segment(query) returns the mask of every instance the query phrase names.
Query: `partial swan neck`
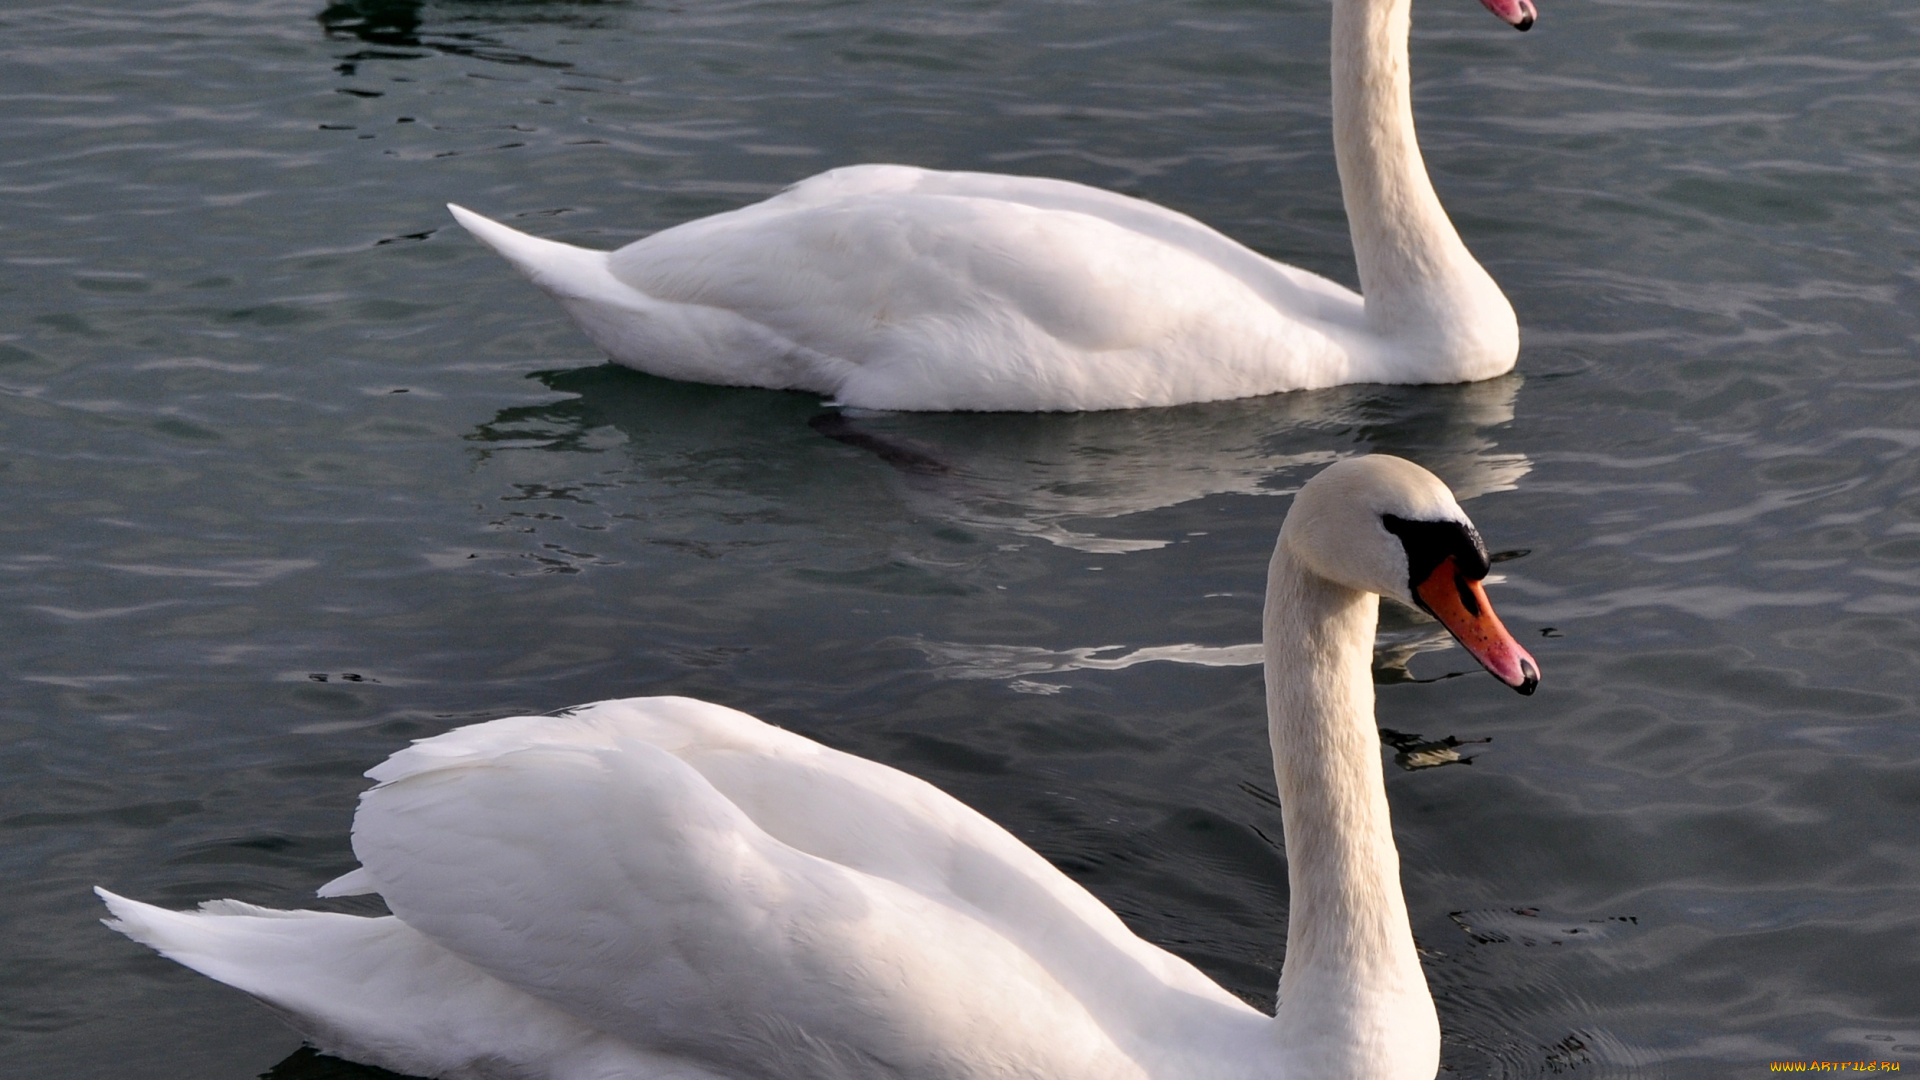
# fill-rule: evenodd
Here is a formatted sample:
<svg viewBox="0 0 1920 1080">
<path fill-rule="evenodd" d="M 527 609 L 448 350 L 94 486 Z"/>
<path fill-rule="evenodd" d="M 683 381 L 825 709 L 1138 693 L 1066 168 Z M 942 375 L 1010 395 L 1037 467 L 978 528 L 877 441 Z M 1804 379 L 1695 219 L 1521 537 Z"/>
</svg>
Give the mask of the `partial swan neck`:
<svg viewBox="0 0 1920 1080">
<path fill-rule="evenodd" d="M 1336 157 L 1369 327 L 1401 348 L 1419 352 L 1438 380 L 1487 378 L 1510 369 L 1518 352 L 1518 332 L 1512 309 L 1497 286 L 1467 250 L 1434 191 L 1416 139 L 1412 108 L 1408 48 L 1411 0 L 1334 0 L 1332 38 L 1332 100 Z"/>
<path fill-rule="evenodd" d="M 1371 659 L 1378 614 L 1378 597 L 1330 582 L 1305 568 L 1281 541 L 1271 563 L 1264 626 L 1269 727 L 1283 818 L 1290 893 L 1288 938 L 1275 1023 L 1277 1044 L 1314 1076 L 1431 1077 L 1437 1065 L 1438 1025 L 1411 935 L 1386 799 L 1374 705 Z"/>
</svg>

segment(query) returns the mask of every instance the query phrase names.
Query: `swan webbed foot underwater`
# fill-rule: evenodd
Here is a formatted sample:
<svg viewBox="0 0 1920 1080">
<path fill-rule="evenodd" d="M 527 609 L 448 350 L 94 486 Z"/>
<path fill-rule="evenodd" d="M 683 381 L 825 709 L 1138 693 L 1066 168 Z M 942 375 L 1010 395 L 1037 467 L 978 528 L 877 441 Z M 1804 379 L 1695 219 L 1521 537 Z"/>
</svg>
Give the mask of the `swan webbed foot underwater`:
<svg viewBox="0 0 1920 1080">
<path fill-rule="evenodd" d="M 1438 1068 L 1439 1030 L 1401 891 L 1373 710 L 1372 649 L 1381 594 L 1403 600 L 1451 589 L 1476 658 L 1515 689 L 1532 689 L 1539 668 L 1506 634 L 1477 586 L 1488 562 L 1471 524 L 1443 483 L 1412 462 L 1377 454 L 1330 464 L 1297 493 L 1274 546 L 1263 622 L 1269 731 L 1289 868 L 1288 937 L 1275 1015 L 1256 1011 L 1182 959 L 1134 935 L 1108 907 L 994 822 L 923 781 L 716 705 L 685 698 L 638 698 L 477 724 L 418 741 L 370 771 L 351 834 L 360 866 L 322 891 L 379 893 L 391 916 L 272 910 L 225 899 L 175 913 L 100 891 L 115 930 L 264 1002 L 326 1053 L 425 1077 L 930 1078 L 1431 1080 Z"/>
</svg>

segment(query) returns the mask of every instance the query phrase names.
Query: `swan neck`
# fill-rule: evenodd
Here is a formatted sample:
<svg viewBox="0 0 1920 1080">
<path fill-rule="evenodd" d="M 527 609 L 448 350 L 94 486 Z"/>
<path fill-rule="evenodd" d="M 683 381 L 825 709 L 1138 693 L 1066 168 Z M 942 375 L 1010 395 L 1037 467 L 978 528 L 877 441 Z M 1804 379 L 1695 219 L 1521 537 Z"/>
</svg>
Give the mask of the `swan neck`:
<svg viewBox="0 0 1920 1080">
<path fill-rule="evenodd" d="M 1469 253 L 1433 189 L 1416 137 L 1411 99 L 1409 48 L 1412 0 L 1334 0 L 1332 35 L 1332 98 L 1335 152 L 1369 327 L 1383 336 L 1418 345 L 1439 361 L 1460 364 L 1459 378 L 1484 378 L 1511 366 L 1518 339 L 1511 309 L 1495 284 Z"/>
<path fill-rule="evenodd" d="M 1289 551 L 1284 535 L 1271 564 L 1264 624 L 1269 729 L 1282 812 L 1289 884 L 1289 930 L 1276 1019 L 1283 1042 L 1318 1043 L 1385 1050 L 1381 1040 L 1420 1042 L 1420 1031 L 1431 1029 L 1437 1054 L 1437 1023 L 1413 943 L 1391 828 L 1374 707 L 1371 660 L 1378 615 L 1378 597 L 1337 584 L 1312 572 Z M 1391 1018 L 1397 1034 L 1380 1029 L 1382 1018 Z"/>
</svg>

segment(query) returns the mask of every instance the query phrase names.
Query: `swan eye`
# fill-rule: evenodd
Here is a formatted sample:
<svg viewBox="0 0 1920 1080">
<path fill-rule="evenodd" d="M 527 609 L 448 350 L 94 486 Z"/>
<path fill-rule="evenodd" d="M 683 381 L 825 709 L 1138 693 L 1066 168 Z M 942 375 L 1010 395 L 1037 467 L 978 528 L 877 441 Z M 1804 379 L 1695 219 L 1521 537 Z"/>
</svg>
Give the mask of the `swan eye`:
<svg viewBox="0 0 1920 1080">
<path fill-rule="evenodd" d="M 1385 513 L 1382 517 L 1383 527 L 1400 540 L 1407 558 L 1411 589 L 1425 581 L 1442 562 L 1452 558 L 1465 580 L 1477 581 L 1486 577 L 1490 564 L 1487 550 L 1476 529 L 1469 523 L 1456 520 L 1416 521 Z"/>
</svg>

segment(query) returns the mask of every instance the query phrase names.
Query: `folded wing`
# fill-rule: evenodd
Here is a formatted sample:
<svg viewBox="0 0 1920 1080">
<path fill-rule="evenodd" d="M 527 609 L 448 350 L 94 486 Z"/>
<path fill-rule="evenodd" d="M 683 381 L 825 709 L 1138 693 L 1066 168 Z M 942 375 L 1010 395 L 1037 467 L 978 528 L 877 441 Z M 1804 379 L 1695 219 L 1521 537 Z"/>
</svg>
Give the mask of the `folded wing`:
<svg viewBox="0 0 1920 1080">
<path fill-rule="evenodd" d="M 831 1075 L 1124 1077 L 1141 1073 L 1131 1051 L 1154 1010 L 1252 1013 L 1180 961 L 1136 939 L 1105 909 L 1002 830 L 926 784 L 769 727 L 735 711 L 684 699 L 641 699 L 596 705 L 563 717 L 501 720 L 422 742 L 379 767 L 356 820 L 354 843 L 368 876 L 401 920 L 480 969 L 636 1047 L 690 1057 L 719 1072 L 758 1075 L 776 1060 Z"/>
</svg>

